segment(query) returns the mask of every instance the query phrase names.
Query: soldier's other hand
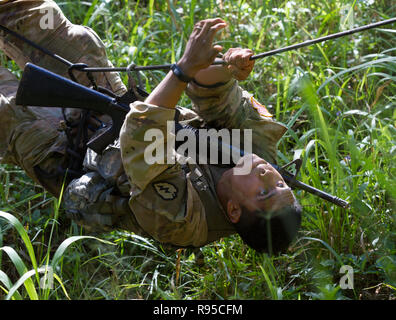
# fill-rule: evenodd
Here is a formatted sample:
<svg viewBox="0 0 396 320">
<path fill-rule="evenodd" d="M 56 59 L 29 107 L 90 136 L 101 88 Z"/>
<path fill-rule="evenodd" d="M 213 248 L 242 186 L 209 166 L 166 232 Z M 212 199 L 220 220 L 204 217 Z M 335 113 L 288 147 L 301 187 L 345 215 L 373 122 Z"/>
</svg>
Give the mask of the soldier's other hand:
<svg viewBox="0 0 396 320">
<path fill-rule="evenodd" d="M 187 43 L 185 51 L 181 59 L 177 64 L 187 76 L 194 77 L 197 72 L 210 66 L 219 52 L 223 49 L 221 45 L 213 45 L 213 40 L 217 32 L 227 26 L 226 22 L 219 18 L 203 20 L 195 24 L 194 28 Z"/>
<path fill-rule="evenodd" d="M 223 55 L 223 60 L 227 62 L 228 64 L 227 68 L 233 77 L 238 80 L 245 80 L 249 75 L 253 69 L 255 60 L 250 60 L 250 58 L 253 54 L 253 51 L 249 49 L 235 48 L 231 48 Z"/>
</svg>

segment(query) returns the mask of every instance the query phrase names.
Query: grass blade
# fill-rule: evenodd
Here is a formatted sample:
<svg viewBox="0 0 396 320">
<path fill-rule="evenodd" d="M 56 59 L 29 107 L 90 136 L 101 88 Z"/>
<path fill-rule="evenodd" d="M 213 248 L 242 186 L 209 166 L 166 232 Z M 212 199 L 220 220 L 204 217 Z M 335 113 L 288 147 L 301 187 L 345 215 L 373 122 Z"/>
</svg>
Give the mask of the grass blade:
<svg viewBox="0 0 396 320">
<path fill-rule="evenodd" d="M 10 288 L 14 287 L 11 281 L 8 276 L 4 272 L 0 270 L 0 282 L 4 284 L 8 291 L 5 290 L 7 294 L 9 292 Z M 17 300 L 23 300 L 18 292 L 19 291 L 15 291 L 13 298 Z"/>
<path fill-rule="evenodd" d="M 38 274 L 38 272 L 46 272 L 47 268 L 45 267 L 41 267 L 36 270 L 34 269 L 28 271 L 23 274 L 21 278 L 18 279 L 18 280 L 10 290 L 6 297 L 6 300 L 10 300 L 10 299 L 14 294 L 19 287 L 24 284 L 29 282 L 33 283 L 31 279 L 30 278 L 34 275 Z M 37 293 L 36 295 L 33 300 L 38 300 L 38 298 Z"/>
<path fill-rule="evenodd" d="M 302 237 L 301 240 L 307 240 L 316 241 L 320 243 L 324 246 L 334 255 L 341 266 L 344 264 L 339 254 L 328 244 L 324 241 L 320 239 L 311 237 Z"/>
<path fill-rule="evenodd" d="M 0 217 L 6 220 L 16 229 L 23 241 L 27 249 L 33 268 L 37 270 L 37 263 L 35 255 L 32 244 L 26 231 L 23 226 L 19 221 L 19 220 L 9 213 L 0 211 Z"/>
<path fill-rule="evenodd" d="M 382 58 L 380 59 L 367 62 L 347 69 L 340 72 L 329 78 L 317 89 L 317 93 L 319 93 L 326 85 L 334 80 L 339 77 L 347 73 L 367 68 L 384 63 L 396 63 L 396 57 L 385 57 L 387 58 Z"/>
<path fill-rule="evenodd" d="M 27 269 L 25 265 L 22 260 L 14 249 L 8 246 L 3 246 L 0 250 L 6 252 L 16 268 L 21 277 L 18 281 L 10 290 L 7 296 L 8 299 L 10 299 L 18 288 L 23 284 L 24 284 L 30 299 L 34 300 L 38 300 L 38 296 L 32 280 L 30 279 L 31 275 L 35 274 L 37 275 L 36 269 L 32 270 L 35 272 L 30 275 L 26 277 L 25 276 Z M 23 281 L 19 281 L 23 278 Z"/>
<path fill-rule="evenodd" d="M 104 240 L 91 236 L 73 236 L 63 241 L 56 251 L 53 257 L 51 264 L 52 268 L 55 270 L 56 267 L 60 260 L 63 256 L 67 248 L 73 243 L 79 240 L 86 239 L 93 239 L 101 242 L 106 244 L 115 245 L 114 243 Z"/>
</svg>

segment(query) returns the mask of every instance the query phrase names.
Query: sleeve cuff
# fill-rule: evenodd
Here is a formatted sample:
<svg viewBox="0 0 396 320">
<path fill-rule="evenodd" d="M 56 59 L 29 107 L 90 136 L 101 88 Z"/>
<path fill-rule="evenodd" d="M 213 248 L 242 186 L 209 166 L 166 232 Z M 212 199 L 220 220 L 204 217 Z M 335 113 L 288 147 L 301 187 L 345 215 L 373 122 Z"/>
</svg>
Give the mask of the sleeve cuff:
<svg viewBox="0 0 396 320">
<path fill-rule="evenodd" d="M 186 89 L 186 93 L 194 102 L 194 98 L 197 97 L 203 98 L 204 97 L 211 97 L 224 95 L 224 93 L 228 91 L 228 89 L 234 85 L 236 81 L 235 79 L 231 79 L 231 80 L 225 83 L 220 83 L 209 86 L 205 86 L 195 81 L 195 80 L 189 83 Z"/>
</svg>

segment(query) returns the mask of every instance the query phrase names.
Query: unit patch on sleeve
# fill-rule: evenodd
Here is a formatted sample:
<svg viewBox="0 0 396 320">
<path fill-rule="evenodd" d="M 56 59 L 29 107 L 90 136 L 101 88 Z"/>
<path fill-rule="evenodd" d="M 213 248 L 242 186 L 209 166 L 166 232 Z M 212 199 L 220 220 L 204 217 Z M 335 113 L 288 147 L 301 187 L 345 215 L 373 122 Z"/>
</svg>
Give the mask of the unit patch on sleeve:
<svg viewBox="0 0 396 320">
<path fill-rule="evenodd" d="M 261 116 L 268 117 L 273 117 L 273 115 L 269 112 L 265 106 L 261 104 L 252 96 L 251 98 L 251 102 L 254 109 L 255 108 Z"/>
<path fill-rule="evenodd" d="M 177 187 L 174 185 L 170 183 L 166 182 L 157 182 L 152 184 L 154 189 L 159 196 L 164 200 L 173 200 L 177 197 L 178 191 Z"/>
</svg>

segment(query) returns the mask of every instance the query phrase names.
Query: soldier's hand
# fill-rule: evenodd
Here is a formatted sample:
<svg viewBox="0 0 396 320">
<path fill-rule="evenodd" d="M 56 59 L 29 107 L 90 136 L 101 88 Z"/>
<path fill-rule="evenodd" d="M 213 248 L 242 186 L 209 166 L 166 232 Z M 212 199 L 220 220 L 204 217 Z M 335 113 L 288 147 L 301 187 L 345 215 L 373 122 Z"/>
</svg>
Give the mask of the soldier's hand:
<svg viewBox="0 0 396 320">
<path fill-rule="evenodd" d="M 217 32 L 227 26 L 226 22 L 219 18 L 203 20 L 195 25 L 186 46 L 185 52 L 180 60 L 177 64 L 187 76 L 194 77 L 197 72 L 210 66 L 213 62 L 216 56 L 223 48 L 219 45 L 213 45 L 213 40 Z"/>
<path fill-rule="evenodd" d="M 255 60 L 250 60 L 250 58 L 253 54 L 253 51 L 249 49 L 235 48 L 231 48 L 224 54 L 223 58 L 228 64 L 227 68 L 233 77 L 238 80 L 245 80 L 249 75 L 253 69 Z"/>
</svg>

